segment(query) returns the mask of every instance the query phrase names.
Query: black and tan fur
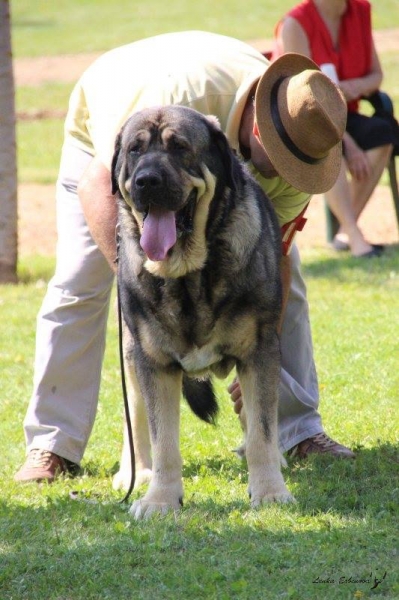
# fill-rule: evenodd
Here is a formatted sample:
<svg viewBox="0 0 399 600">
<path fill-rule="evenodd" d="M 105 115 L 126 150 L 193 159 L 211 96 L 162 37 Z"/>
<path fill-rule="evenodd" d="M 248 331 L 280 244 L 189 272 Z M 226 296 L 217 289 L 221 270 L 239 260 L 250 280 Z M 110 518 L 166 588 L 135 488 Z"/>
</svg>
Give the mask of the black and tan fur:
<svg viewBox="0 0 399 600">
<path fill-rule="evenodd" d="M 289 501 L 291 497 L 285 486 L 280 468 L 281 457 L 277 445 L 277 406 L 280 360 L 277 327 L 281 312 L 280 253 L 281 241 L 279 228 L 272 206 L 260 188 L 233 154 L 216 120 L 187 108 L 172 106 L 145 110 L 134 115 L 127 121 L 117 139 L 112 170 L 113 192 L 119 195 L 120 230 L 119 271 L 122 309 L 126 327 L 125 353 L 128 363 L 138 485 L 152 474 L 148 492 L 132 506 L 131 512 L 136 518 L 181 507 L 183 497 L 182 464 L 179 448 L 179 404 L 182 390 L 190 406 L 199 417 L 209 422 L 214 420 L 217 406 L 209 376 L 225 377 L 236 366 L 243 394 L 247 425 L 246 452 L 249 474 L 249 492 L 252 505 L 273 501 Z M 140 245 L 143 222 L 151 204 L 175 211 L 177 241 L 162 260 L 150 260 Z M 125 447 L 120 470 L 113 484 L 124 488 L 130 479 L 128 451 Z"/>
</svg>

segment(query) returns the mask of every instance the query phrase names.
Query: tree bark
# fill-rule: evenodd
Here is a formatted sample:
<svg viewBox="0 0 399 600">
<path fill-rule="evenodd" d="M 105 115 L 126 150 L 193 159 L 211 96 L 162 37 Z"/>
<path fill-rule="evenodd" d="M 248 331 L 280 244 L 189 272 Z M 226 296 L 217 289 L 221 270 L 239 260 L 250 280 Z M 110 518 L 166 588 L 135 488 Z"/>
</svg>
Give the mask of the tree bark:
<svg viewBox="0 0 399 600">
<path fill-rule="evenodd" d="M 0 0 L 0 141 L 0 273 L 0 283 L 17 283 L 18 236 L 17 231 L 17 177 L 15 115 L 15 102 L 13 68 L 12 63 L 10 14 L 9 0 Z"/>
</svg>

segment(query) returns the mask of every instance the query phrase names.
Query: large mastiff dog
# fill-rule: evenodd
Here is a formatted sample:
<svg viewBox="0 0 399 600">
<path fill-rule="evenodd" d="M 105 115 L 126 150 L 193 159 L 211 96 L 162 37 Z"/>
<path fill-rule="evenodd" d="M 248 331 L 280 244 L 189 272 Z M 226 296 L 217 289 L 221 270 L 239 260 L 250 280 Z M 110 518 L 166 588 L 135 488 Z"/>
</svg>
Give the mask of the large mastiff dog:
<svg viewBox="0 0 399 600">
<path fill-rule="evenodd" d="M 142 498 L 134 502 L 130 512 L 138 519 L 181 507 L 183 498 L 182 461 L 179 449 L 179 405 L 182 391 L 194 413 L 206 421 L 213 422 L 217 409 L 210 376 L 226 377 L 236 366 L 242 390 L 246 419 L 246 455 L 249 473 L 249 493 L 253 507 L 271 501 L 291 500 L 281 473 L 281 457 L 277 444 L 277 411 L 280 358 L 277 328 L 281 312 L 280 253 L 281 242 L 279 226 L 269 200 L 232 152 L 216 120 L 185 107 L 171 106 L 144 110 L 133 115 L 125 124 L 117 139 L 112 168 L 113 192 L 119 195 L 120 238 L 119 259 L 120 296 L 125 328 L 125 345 L 136 459 L 137 484 L 141 483 L 152 473 L 149 489 Z M 115 476 L 114 487 L 127 487 L 130 476 L 129 453 L 125 443 L 120 472 Z"/>
</svg>

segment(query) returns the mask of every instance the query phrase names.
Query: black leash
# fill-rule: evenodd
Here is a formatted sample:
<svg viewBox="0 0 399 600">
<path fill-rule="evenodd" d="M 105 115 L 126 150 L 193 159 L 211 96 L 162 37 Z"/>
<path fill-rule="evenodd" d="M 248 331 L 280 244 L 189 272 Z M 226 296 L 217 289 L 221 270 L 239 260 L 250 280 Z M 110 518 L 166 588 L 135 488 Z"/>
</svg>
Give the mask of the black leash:
<svg viewBox="0 0 399 600">
<path fill-rule="evenodd" d="M 130 413 L 127 392 L 125 373 L 125 368 L 123 346 L 123 335 L 122 314 L 120 294 L 120 283 L 119 270 L 116 277 L 117 279 L 117 301 L 118 323 L 118 333 L 119 353 L 121 377 L 123 399 L 129 446 L 131 463 L 131 476 L 129 488 L 122 500 L 118 501 L 121 503 L 127 502 L 134 488 L 135 480 L 135 457 L 133 436 Z M 115 262 L 118 263 L 119 257 L 119 248 L 120 242 L 119 229 L 119 225 L 117 225 L 116 232 L 116 242 L 117 254 Z"/>
</svg>

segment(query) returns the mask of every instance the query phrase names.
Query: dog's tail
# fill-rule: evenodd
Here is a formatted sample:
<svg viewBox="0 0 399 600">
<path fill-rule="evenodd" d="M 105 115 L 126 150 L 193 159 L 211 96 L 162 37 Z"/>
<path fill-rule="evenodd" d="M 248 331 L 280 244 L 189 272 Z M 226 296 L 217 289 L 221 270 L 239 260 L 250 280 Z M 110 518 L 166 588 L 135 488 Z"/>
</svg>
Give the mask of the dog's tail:
<svg viewBox="0 0 399 600">
<path fill-rule="evenodd" d="M 183 394 L 194 414 L 206 422 L 211 424 L 215 424 L 218 407 L 211 380 L 207 379 L 201 380 L 191 378 L 184 374 L 183 379 Z"/>
</svg>

